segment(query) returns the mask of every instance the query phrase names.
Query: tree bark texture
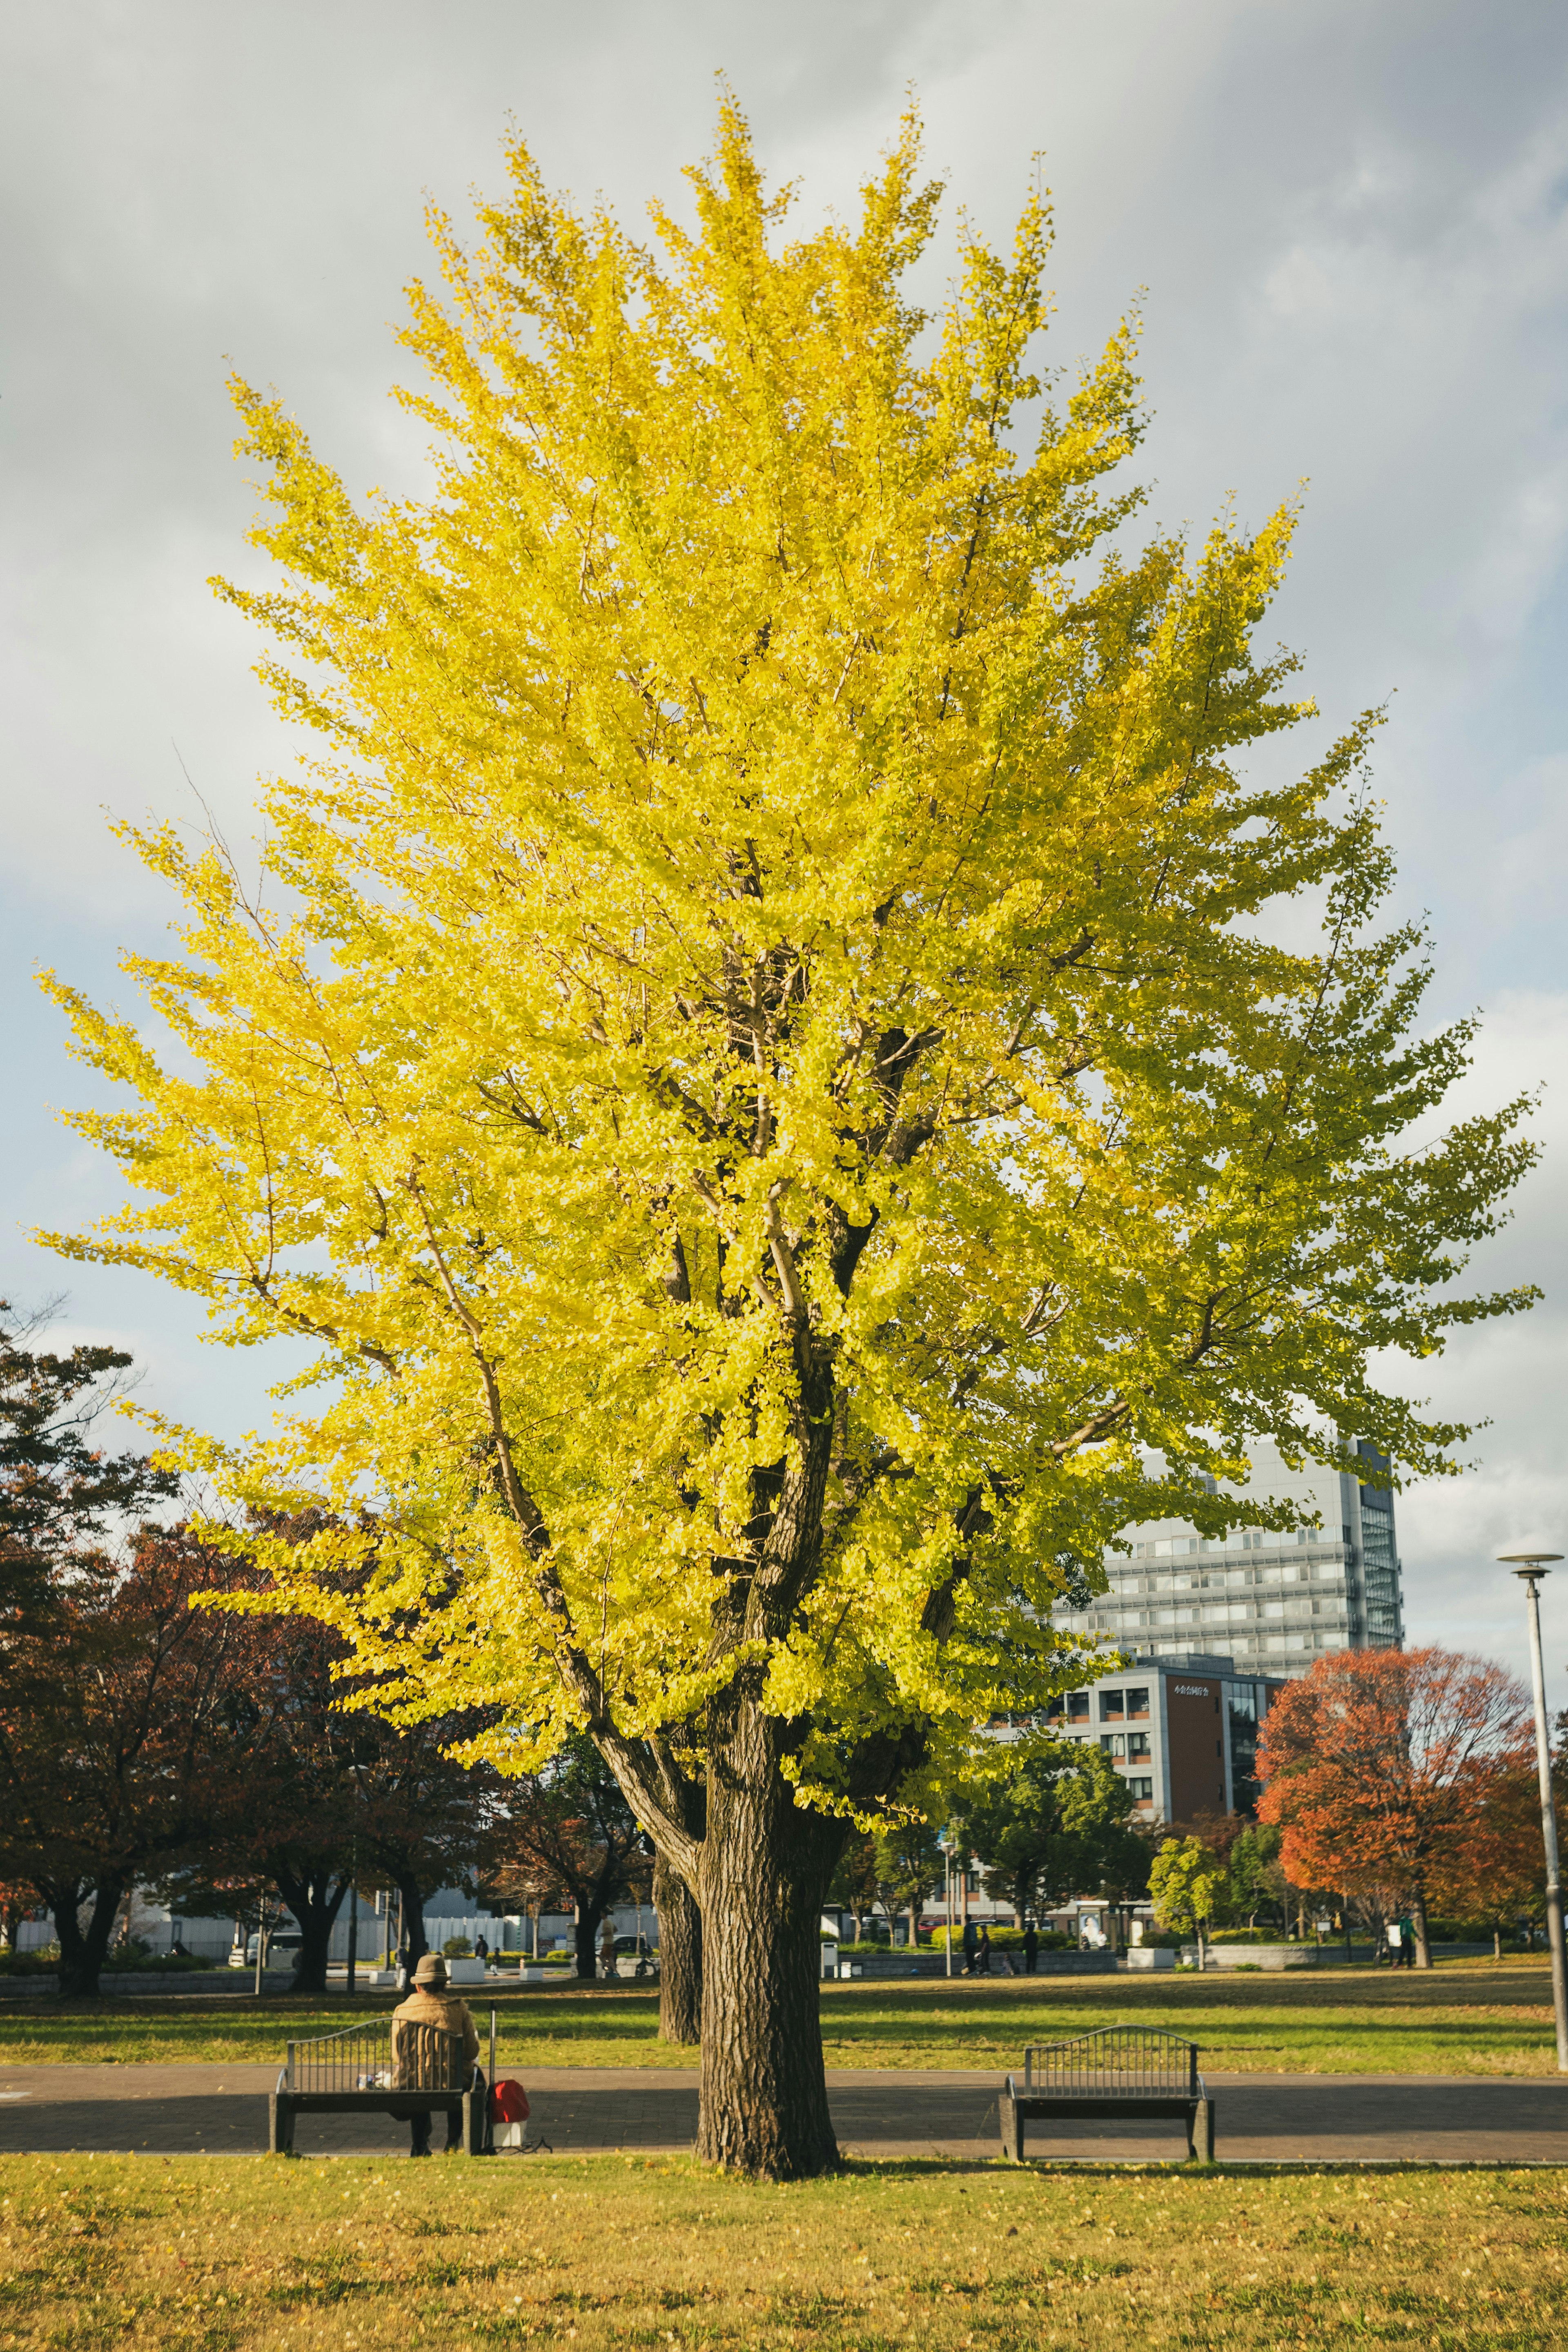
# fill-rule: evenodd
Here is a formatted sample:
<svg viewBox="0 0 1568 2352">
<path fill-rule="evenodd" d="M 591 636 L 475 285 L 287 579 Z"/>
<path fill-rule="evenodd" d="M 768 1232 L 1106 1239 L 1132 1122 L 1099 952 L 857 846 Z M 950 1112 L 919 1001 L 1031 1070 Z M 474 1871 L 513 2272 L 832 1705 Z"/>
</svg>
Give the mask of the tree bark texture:
<svg viewBox="0 0 1568 2352">
<path fill-rule="evenodd" d="M 701 1849 L 699 1899 L 703 1928 L 700 2092 L 698 2154 L 706 2160 L 770 2181 L 814 2177 L 837 2166 L 838 2153 L 827 2104 L 819 2015 L 821 1906 L 844 1842 L 844 1823 L 798 1808 L 777 1764 L 784 1727 L 749 1703 L 739 1707 L 732 1737 L 710 1780 L 708 1825 Z"/>
<path fill-rule="evenodd" d="M 660 1855 L 654 1864 L 653 1895 L 659 1925 L 659 2038 L 675 2044 L 692 2046 L 700 2040 L 703 1969 L 701 1913 L 693 1895 L 677 1872 Z"/>
<path fill-rule="evenodd" d="M 1424 1890 L 1417 1886 L 1414 1895 L 1412 1905 L 1412 1919 L 1415 1940 L 1415 1965 L 1417 1969 L 1430 1969 L 1432 1965 L 1427 1915 Z"/>
<path fill-rule="evenodd" d="M 125 1889 L 121 1880 L 107 1877 L 95 1887 L 75 1880 L 47 1892 L 60 1952 L 58 1987 L 61 1998 L 96 1998 L 100 1976 Z M 79 1923 L 79 1908 L 90 1899 L 92 1913 L 84 1932 Z"/>
</svg>

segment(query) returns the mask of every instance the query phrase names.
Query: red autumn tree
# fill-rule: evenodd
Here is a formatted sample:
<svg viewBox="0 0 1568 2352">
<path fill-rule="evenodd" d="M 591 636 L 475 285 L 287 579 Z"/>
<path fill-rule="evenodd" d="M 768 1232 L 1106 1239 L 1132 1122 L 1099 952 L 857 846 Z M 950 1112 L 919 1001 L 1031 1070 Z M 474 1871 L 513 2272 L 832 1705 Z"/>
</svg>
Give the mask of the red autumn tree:
<svg viewBox="0 0 1568 2352">
<path fill-rule="evenodd" d="M 574 1909 L 575 1969 L 579 1979 L 593 1979 L 596 1975 L 595 1945 L 601 1923 L 615 1903 L 635 1891 L 647 1898 L 652 1872 L 646 1834 L 627 1805 L 616 1781 L 586 1736 L 574 1733 L 542 1772 L 521 1777 L 509 1785 L 494 1834 L 490 1881 L 500 1893 L 516 1892 L 525 1900 L 562 1900 Z"/>
<path fill-rule="evenodd" d="M 404 1948 L 412 1965 L 426 1951 L 423 1905 L 437 1887 L 471 1881 L 488 1850 L 500 1782 L 489 1767 L 467 1768 L 446 1751 L 477 1727 L 476 1722 L 449 1717 L 404 1731 L 353 1705 L 364 1678 L 342 1678 L 348 1647 L 331 1628 L 314 1620 L 263 1614 L 231 1619 L 248 1643 L 248 1673 L 235 1720 L 254 1774 L 253 1799 L 206 1847 L 195 1866 L 163 1881 L 168 1895 L 189 1911 L 226 1907 L 223 1885 L 249 1890 L 237 1910 L 255 1904 L 259 1887 L 274 1886 L 300 1932 L 292 1990 L 318 1994 L 326 1991 L 331 1934 L 353 1885 L 395 1887 L 402 1899 Z"/>
<path fill-rule="evenodd" d="M 231 1590 L 240 1574 L 231 1560 L 177 1531 L 143 1528 L 122 1557 L 85 1557 L 37 1589 L 31 1606 L 14 1619 L 0 1647 L 0 1877 L 29 1885 L 53 1915 L 60 1949 L 59 1987 L 66 1995 L 93 1994 L 124 1896 L 185 1857 L 222 1840 L 259 1796 L 257 1767 L 237 1735 L 237 1700 L 247 1684 L 251 1639 L 247 1620 L 190 1606 L 196 1594 Z"/>
<path fill-rule="evenodd" d="M 1303 1678 L 1287 1685 L 1267 1718 L 1259 1750 L 1259 1819 L 1284 1830 L 1281 1859 L 1292 1884 L 1354 1892 L 1367 1884 L 1397 1885 L 1411 1906 L 1420 1967 L 1429 1967 L 1428 1898 L 1491 1833 L 1486 1799 L 1499 1767 L 1524 1752 L 1529 1736 L 1527 1701 L 1519 1683 L 1489 1661 L 1434 1648 L 1342 1653 L 1322 1657 Z"/>
<path fill-rule="evenodd" d="M 1503 1930 L 1512 1931 L 1523 1918 L 1537 1923 L 1544 1913 L 1545 1875 L 1539 1787 L 1534 1754 L 1526 1749 L 1515 1755 L 1483 1758 L 1478 1763 L 1470 1826 L 1436 1872 L 1428 1888 L 1432 1900 L 1455 1916 L 1489 1927 L 1500 1956 Z"/>
</svg>

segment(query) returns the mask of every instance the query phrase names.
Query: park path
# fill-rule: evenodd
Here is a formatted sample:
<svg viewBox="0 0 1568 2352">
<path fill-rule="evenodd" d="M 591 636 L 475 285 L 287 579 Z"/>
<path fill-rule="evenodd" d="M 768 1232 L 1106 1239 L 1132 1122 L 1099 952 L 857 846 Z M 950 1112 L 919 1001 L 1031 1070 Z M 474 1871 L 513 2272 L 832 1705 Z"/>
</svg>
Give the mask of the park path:
<svg viewBox="0 0 1568 2352">
<path fill-rule="evenodd" d="M 1206 2079 L 1216 2102 L 1216 2152 L 1223 2161 L 1390 2160 L 1568 2163 L 1568 2078 L 1211 2074 Z M 75 2151 L 239 2154 L 262 2152 L 267 2143 L 267 2095 L 278 2078 L 274 2065 L 63 2064 L 0 2067 L 0 2154 Z M 949 2071 L 899 2074 L 884 2070 L 833 2070 L 828 2076 L 830 2107 L 844 2151 L 879 2159 L 936 2156 L 966 2162 L 998 2155 L 997 2074 Z M 527 2074 L 532 2125 L 560 2152 L 689 2149 L 697 2127 L 697 2084 L 692 2069 L 538 2068 Z M 1179 2157 L 1184 2150 L 1180 2125 L 1059 2124 L 1048 2138 L 1032 2126 L 1028 2150 L 1033 2156 L 1131 2158 Z M 300 2156 L 395 2156 L 407 2150 L 407 2128 L 386 2118 L 305 2115 L 297 2119 L 297 2144 Z"/>
</svg>

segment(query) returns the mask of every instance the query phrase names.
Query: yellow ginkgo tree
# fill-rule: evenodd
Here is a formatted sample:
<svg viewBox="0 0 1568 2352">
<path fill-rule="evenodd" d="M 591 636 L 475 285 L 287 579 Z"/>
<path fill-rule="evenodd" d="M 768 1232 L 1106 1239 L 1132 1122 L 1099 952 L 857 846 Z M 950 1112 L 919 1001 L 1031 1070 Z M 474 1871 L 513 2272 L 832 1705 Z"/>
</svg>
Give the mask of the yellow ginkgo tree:
<svg viewBox="0 0 1568 2352">
<path fill-rule="evenodd" d="M 245 452 L 264 465 L 275 593 L 221 589 L 271 633 L 270 685 L 320 752 L 266 794 L 267 883 L 253 899 L 220 853 L 137 836 L 184 903 L 178 953 L 127 960 L 174 1053 L 62 990 L 83 1055 L 131 1090 L 126 1113 L 79 1123 L 124 1164 L 134 1203 L 68 1251 L 153 1270 L 207 1299 L 221 1338 L 316 1343 L 273 1433 L 238 1450 L 166 1434 L 216 1480 L 274 1580 L 273 1605 L 331 1617 L 400 1720 L 482 1709 L 482 1753 L 521 1769 L 585 1727 L 703 1916 L 702 2151 L 760 2175 L 808 2175 L 835 2160 L 816 2015 L 819 1906 L 849 1828 L 928 1813 L 994 1711 L 1030 1712 L 1081 1666 L 1052 1606 L 1097 1584 L 1115 1529 L 1156 1507 L 1223 1528 L 1255 1433 L 1299 1456 L 1371 1431 L 1405 1470 L 1437 1467 L 1456 1436 L 1369 1384 L 1371 1350 L 1432 1351 L 1447 1325 L 1521 1302 L 1460 1297 L 1449 1281 L 1526 1160 L 1513 1109 L 1440 1134 L 1432 1113 L 1467 1058 L 1468 1027 L 1421 1035 L 1422 942 L 1375 925 L 1390 871 L 1360 785 L 1369 721 L 1292 782 L 1240 756 L 1305 714 L 1250 643 L 1285 563 L 1291 520 L 1132 546 L 1136 492 L 1112 482 L 1141 429 L 1131 331 L 1063 390 L 1034 373 L 1049 219 L 1027 202 L 1010 258 L 964 231 L 952 293 L 927 317 L 900 290 L 934 224 L 910 121 L 866 188 L 858 221 L 792 242 L 729 103 L 687 227 L 657 212 L 652 247 L 552 198 L 521 146 L 472 250 L 435 221 L 445 292 L 414 287 L 408 327 L 437 470 L 428 498 L 354 502 L 279 404 L 239 384 Z"/>
</svg>

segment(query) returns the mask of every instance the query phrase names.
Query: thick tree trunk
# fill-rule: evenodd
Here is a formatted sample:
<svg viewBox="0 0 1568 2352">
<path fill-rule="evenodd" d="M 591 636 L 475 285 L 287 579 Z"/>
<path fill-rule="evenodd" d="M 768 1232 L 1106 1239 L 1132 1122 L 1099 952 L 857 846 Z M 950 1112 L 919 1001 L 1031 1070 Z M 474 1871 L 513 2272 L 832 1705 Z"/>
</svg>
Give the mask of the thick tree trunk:
<svg viewBox="0 0 1568 2352">
<path fill-rule="evenodd" d="M 659 2037 L 671 2043 L 694 2046 L 700 2039 L 702 1985 L 702 1932 L 700 1910 L 683 1880 L 660 1856 L 654 1864 L 653 1897 L 659 1922 Z"/>
<path fill-rule="evenodd" d="M 710 1779 L 707 1831 L 700 1852 L 700 1904 L 704 1929 L 699 2157 L 769 2181 L 814 2177 L 836 2167 L 839 2158 L 827 2105 L 819 2013 L 821 1906 L 844 1843 L 844 1824 L 794 1806 L 792 1789 L 779 1770 L 776 1748 L 784 1726 L 748 1705 L 721 1767 Z"/>
<path fill-rule="evenodd" d="M 596 1939 L 602 1916 L 590 1904 L 579 1902 L 574 1932 L 575 1974 L 579 1979 L 592 1981 L 597 1978 Z"/>
<path fill-rule="evenodd" d="M 60 1953 L 58 1985 L 62 1998 L 96 1998 L 100 1976 L 125 1889 L 120 1880 L 107 1877 L 93 1889 L 76 1880 L 48 1893 Z M 79 1912 L 90 1895 L 94 1906 L 85 1932 L 79 1925 Z"/>
<path fill-rule="evenodd" d="M 296 1993 L 325 1994 L 331 1931 L 347 1891 L 347 1879 L 341 1879 L 333 1890 L 331 1868 L 295 1870 L 281 1865 L 274 1868 L 278 1888 L 300 1928 L 300 1943 L 290 1990 Z"/>
<path fill-rule="evenodd" d="M 395 1882 L 402 1900 L 402 1947 L 405 1953 L 410 1974 L 428 1948 L 423 1912 L 424 1894 L 419 1885 L 412 1879 L 400 1874 Z"/>
</svg>

